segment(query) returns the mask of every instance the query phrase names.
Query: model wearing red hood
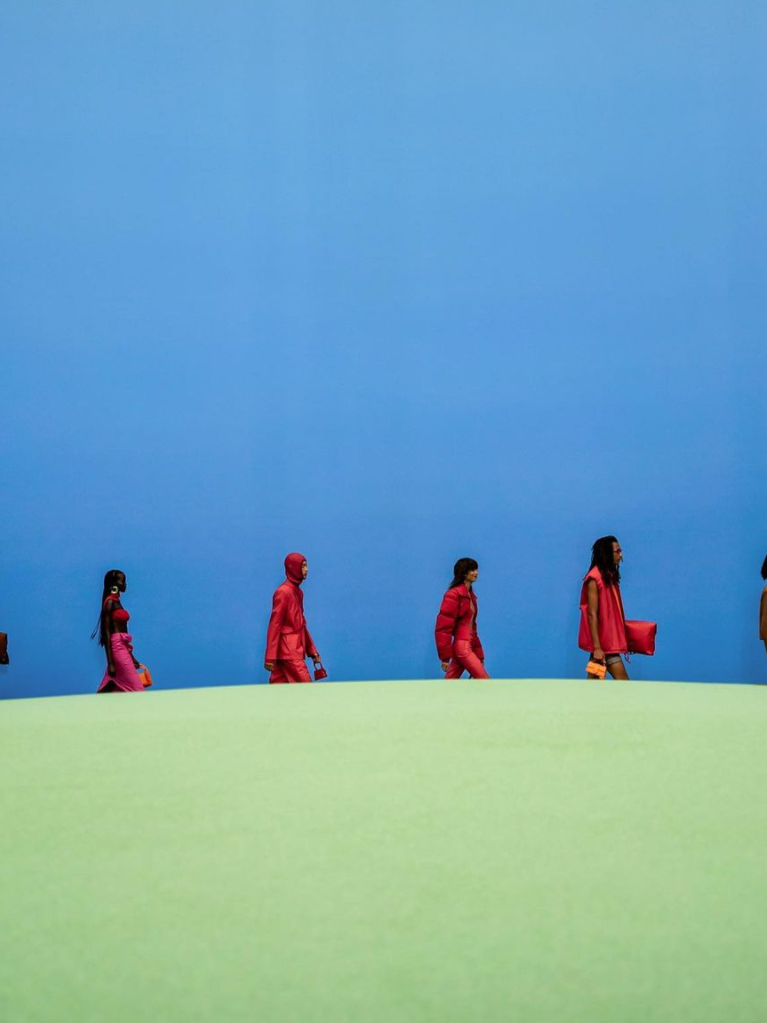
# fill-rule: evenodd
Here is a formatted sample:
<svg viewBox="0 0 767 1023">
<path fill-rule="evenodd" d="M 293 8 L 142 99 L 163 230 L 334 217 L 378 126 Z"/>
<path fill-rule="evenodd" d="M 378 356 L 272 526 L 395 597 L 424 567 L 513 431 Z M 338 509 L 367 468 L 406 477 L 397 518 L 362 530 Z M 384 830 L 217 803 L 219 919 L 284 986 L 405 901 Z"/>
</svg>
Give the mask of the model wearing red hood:
<svg viewBox="0 0 767 1023">
<path fill-rule="evenodd" d="M 272 611 L 268 627 L 265 666 L 271 673 L 269 683 L 311 682 L 311 677 L 305 663 L 307 655 L 319 664 L 320 657 L 307 627 L 303 611 L 303 594 L 300 588 L 304 578 L 303 567 L 307 560 L 304 555 L 293 551 L 285 559 L 286 581 L 280 585 L 274 593 Z"/>
</svg>

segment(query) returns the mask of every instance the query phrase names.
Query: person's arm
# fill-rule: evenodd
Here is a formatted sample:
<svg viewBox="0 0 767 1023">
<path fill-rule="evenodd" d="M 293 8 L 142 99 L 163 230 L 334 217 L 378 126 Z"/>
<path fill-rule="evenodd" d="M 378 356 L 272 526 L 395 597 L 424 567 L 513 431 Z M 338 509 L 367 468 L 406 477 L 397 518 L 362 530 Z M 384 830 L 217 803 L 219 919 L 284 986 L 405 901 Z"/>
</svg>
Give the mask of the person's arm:
<svg viewBox="0 0 767 1023">
<path fill-rule="evenodd" d="M 267 630 L 267 642 L 264 665 L 265 669 L 269 671 L 274 670 L 274 663 L 277 658 L 280 632 L 284 617 L 286 602 L 286 593 L 280 586 L 274 593 L 272 610 Z"/>
<path fill-rule="evenodd" d="M 438 655 L 440 659 L 443 671 L 447 671 L 452 653 L 452 638 L 455 631 L 459 608 L 459 601 L 455 595 L 448 591 L 444 597 L 437 618 L 435 628 L 435 638 Z"/>
<path fill-rule="evenodd" d="M 305 649 L 308 656 L 316 663 L 314 664 L 320 663 L 321 659 L 318 651 L 307 626 L 306 625 L 304 630 L 305 636 Z"/>
<path fill-rule="evenodd" d="M 589 579 L 587 586 L 587 615 L 589 628 L 591 633 L 593 649 L 593 655 L 595 660 L 604 661 L 604 651 L 602 651 L 598 628 L 599 593 L 597 584 L 594 579 Z"/>
<path fill-rule="evenodd" d="M 766 585 L 762 593 L 760 604 L 760 638 L 767 643 L 767 587 Z"/>
<path fill-rule="evenodd" d="M 114 600 L 108 600 L 104 606 L 101 621 L 101 636 L 105 651 L 107 660 L 107 673 L 110 678 L 114 678 L 115 672 L 111 639 L 112 629 L 112 614 L 115 604 Z"/>
</svg>

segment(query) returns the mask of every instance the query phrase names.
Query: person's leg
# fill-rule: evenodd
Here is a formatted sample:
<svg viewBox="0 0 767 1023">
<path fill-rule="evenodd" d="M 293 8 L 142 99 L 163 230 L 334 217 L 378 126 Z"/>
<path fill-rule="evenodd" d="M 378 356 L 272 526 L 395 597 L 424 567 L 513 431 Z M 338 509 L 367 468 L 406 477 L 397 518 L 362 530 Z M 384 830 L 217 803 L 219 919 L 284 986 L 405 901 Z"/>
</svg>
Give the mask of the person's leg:
<svg viewBox="0 0 767 1023">
<path fill-rule="evenodd" d="M 629 678 L 625 665 L 620 655 L 608 655 L 606 658 L 607 670 L 614 679 L 619 680 L 628 680 Z"/>
<path fill-rule="evenodd" d="M 269 684 L 282 684 L 287 682 L 288 680 L 283 669 L 283 662 L 278 660 L 274 662 L 274 666 L 269 679 Z"/>
<path fill-rule="evenodd" d="M 274 666 L 281 669 L 282 677 L 280 681 L 288 683 L 304 683 L 312 681 L 311 677 L 304 660 L 296 658 L 279 660 Z"/>
<path fill-rule="evenodd" d="M 471 645 L 468 641 L 456 641 L 455 646 L 456 659 L 469 674 L 473 679 L 489 679 L 490 677 L 485 668 L 483 663 L 472 650 Z"/>
<path fill-rule="evenodd" d="M 444 676 L 446 680 L 449 679 L 459 679 L 464 671 L 463 667 L 457 658 L 453 657 L 449 663 L 448 669 Z"/>
</svg>

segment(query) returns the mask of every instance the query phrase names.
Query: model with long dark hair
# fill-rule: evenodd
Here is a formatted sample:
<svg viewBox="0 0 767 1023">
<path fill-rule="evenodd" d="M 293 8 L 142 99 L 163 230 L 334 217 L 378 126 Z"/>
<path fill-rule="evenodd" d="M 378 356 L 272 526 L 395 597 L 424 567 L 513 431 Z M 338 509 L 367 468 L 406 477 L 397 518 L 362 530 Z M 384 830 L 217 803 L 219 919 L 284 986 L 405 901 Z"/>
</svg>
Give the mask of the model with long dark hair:
<svg viewBox="0 0 767 1023">
<path fill-rule="evenodd" d="M 478 575 L 478 562 L 471 558 L 461 558 L 455 563 L 452 583 L 444 595 L 435 626 L 435 635 L 437 650 L 446 679 L 459 679 L 465 669 L 472 678 L 486 679 L 490 677 L 484 666 L 485 655 L 477 632 L 478 603 L 473 587 Z"/>
<path fill-rule="evenodd" d="M 591 653 L 592 660 L 604 664 L 613 678 L 624 680 L 629 678 L 621 655 L 628 651 L 623 604 L 620 589 L 620 564 L 623 558 L 623 553 L 617 538 L 611 535 L 598 538 L 593 544 L 590 568 L 583 581 L 580 601 L 581 615 L 579 646 Z M 587 673 L 588 677 L 595 678 L 600 676 Z"/>
<path fill-rule="evenodd" d="M 127 581 L 125 573 L 120 570 L 112 569 L 105 573 L 100 616 L 91 638 L 98 636 L 98 642 L 105 650 L 107 662 L 106 670 L 97 692 L 144 692 L 144 686 L 138 672 L 141 665 L 134 655 L 132 637 L 128 631 L 129 613 L 122 605 L 120 597 L 127 590 Z"/>
</svg>

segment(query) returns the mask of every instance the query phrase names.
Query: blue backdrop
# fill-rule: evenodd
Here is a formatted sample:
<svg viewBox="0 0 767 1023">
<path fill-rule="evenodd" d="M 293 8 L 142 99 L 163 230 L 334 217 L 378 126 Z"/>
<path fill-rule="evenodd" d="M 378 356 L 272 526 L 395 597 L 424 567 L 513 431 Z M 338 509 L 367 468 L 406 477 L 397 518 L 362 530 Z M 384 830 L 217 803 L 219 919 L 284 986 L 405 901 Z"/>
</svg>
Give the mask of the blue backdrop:
<svg viewBox="0 0 767 1023">
<path fill-rule="evenodd" d="M 615 532 L 625 549 L 623 594 L 628 615 L 659 620 L 658 656 L 631 662 L 635 678 L 762 681 L 767 671 L 756 625 L 765 530 L 766 123 L 765 6 L 756 0 L 385 0 L 224 0 L 216 4 L 194 0 L 9 0 L 0 14 L 2 302 L 2 522 L 0 528 L 0 626 L 10 633 L 12 667 L 0 670 L 0 696 L 92 692 L 103 673 L 103 654 L 88 638 L 98 613 L 103 571 L 124 567 L 137 651 L 163 687 L 261 681 L 266 620 L 285 552 L 308 554 L 307 616 L 333 680 L 429 677 L 439 674 L 432 629 L 440 598 L 459 555 L 479 559 L 480 628 L 493 676 L 583 676 L 584 656 L 576 647 L 579 588 L 594 537 Z"/>
</svg>

